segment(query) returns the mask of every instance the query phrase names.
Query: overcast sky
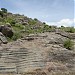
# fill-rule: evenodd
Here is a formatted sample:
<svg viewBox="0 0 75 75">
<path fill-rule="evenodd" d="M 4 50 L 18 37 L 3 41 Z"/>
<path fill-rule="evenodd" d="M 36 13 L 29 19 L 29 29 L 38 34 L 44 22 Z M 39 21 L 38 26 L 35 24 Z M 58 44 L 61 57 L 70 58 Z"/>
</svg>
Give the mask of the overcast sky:
<svg viewBox="0 0 75 75">
<path fill-rule="evenodd" d="M 32 18 L 36 18 L 42 21 L 43 22 L 44 21 L 49 24 L 52 25 L 56 25 L 61 26 L 59 25 L 70 26 L 74 26 L 74 19 L 75 21 L 74 16 L 75 18 L 74 13 L 74 6 L 75 8 L 74 2 L 75 0 L 0 0 L 0 8 L 3 8 L 1 7 L 8 9 L 8 11 L 12 12 L 13 13 L 25 14 L 24 15 Z"/>
</svg>

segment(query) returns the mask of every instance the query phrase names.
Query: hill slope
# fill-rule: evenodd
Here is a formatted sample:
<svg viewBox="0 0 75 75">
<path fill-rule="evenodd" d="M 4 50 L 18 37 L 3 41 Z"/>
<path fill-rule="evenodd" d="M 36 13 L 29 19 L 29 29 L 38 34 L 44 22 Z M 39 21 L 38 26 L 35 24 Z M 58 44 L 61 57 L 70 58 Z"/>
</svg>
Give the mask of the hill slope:
<svg viewBox="0 0 75 75">
<path fill-rule="evenodd" d="M 75 29 L 72 27 L 64 27 L 62 26 L 59 28 L 55 26 L 49 26 L 45 23 L 40 22 L 37 18 L 33 19 L 27 17 L 23 15 L 9 13 L 7 10 L 8 9 L 3 8 L 0 12 L 0 75 L 75 75 Z"/>
</svg>

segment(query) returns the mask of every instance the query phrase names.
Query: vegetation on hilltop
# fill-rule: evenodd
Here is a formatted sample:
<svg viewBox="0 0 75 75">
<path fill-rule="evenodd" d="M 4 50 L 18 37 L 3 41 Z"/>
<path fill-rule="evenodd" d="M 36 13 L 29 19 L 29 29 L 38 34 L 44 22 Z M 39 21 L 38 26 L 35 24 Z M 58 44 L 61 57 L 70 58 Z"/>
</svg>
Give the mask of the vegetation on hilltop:
<svg viewBox="0 0 75 75">
<path fill-rule="evenodd" d="M 50 26 L 48 25 L 44 22 L 42 22 L 35 18 L 33 19 L 23 15 L 17 14 L 13 14 L 7 11 L 7 9 L 3 8 L 1 8 L 0 13 L 0 48 L 0 60 L 1 58 L 0 64 L 1 68 L 0 69 L 1 75 L 2 73 L 7 75 L 7 73 L 9 73 L 8 75 L 18 74 L 25 75 L 49 75 L 47 74 L 56 75 L 75 75 L 75 62 L 74 64 L 75 58 L 75 49 L 74 51 L 75 45 L 75 28 L 73 27 L 66 27 L 62 26 L 60 27 L 54 26 Z M 9 43 L 7 42 L 12 41 L 14 42 Z M 37 33 L 41 33 L 42 34 L 37 34 Z M 34 72 L 29 72 L 31 71 L 33 71 Z M 43 33 L 46 32 L 48 33 Z M 26 72 L 27 70 L 28 72 Z M 23 39 L 20 39 L 21 38 Z M 20 40 L 17 40 L 18 39 Z M 5 44 L 7 45 L 4 45 Z"/>
<path fill-rule="evenodd" d="M 17 40 L 19 38 L 24 37 L 22 36 L 29 34 L 34 33 L 38 34 L 37 33 L 49 32 L 53 32 L 58 28 L 55 26 L 51 26 L 47 25 L 44 21 L 43 23 L 36 18 L 32 19 L 33 18 L 29 18 L 26 16 L 18 14 L 13 14 L 9 12 L 8 11 L 7 9 L 3 8 L 1 8 L 0 13 L 0 25 L 7 25 L 7 23 L 10 24 L 14 32 L 14 34 L 12 38 L 10 38 L 8 39 Z M 62 26 L 58 29 L 65 30 L 63 31 L 74 33 L 75 32 L 75 28 L 73 27 L 66 27 Z"/>
</svg>

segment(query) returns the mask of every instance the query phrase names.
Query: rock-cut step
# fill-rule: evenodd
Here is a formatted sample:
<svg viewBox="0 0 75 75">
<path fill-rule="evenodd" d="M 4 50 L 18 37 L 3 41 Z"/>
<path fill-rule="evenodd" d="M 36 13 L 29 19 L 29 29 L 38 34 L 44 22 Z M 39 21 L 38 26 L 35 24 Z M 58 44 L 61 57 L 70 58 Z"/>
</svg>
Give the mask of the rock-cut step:
<svg viewBox="0 0 75 75">
<path fill-rule="evenodd" d="M 44 62 L 42 62 L 43 58 L 41 54 L 42 53 L 41 50 L 36 49 L 32 50 L 30 50 L 26 48 L 21 48 L 19 49 L 10 49 L 12 50 L 8 49 L 4 50 L 0 50 L 0 73 L 22 73 L 26 71 L 27 69 L 32 68 L 40 68 L 41 66 L 41 69 L 44 65 Z"/>
</svg>

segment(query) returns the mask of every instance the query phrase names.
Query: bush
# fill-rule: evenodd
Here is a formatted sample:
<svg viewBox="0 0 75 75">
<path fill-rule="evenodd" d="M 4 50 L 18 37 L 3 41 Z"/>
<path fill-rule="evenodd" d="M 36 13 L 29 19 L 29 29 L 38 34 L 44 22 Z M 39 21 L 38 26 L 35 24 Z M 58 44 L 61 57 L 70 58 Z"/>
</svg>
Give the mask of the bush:
<svg viewBox="0 0 75 75">
<path fill-rule="evenodd" d="M 74 33 L 75 32 L 75 28 L 73 27 L 65 27 L 61 26 L 60 29 L 66 31 L 64 32 Z"/>
<path fill-rule="evenodd" d="M 73 49 L 73 45 L 74 45 L 72 41 L 69 39 L 67 39 L 64 43 L 64 47 L 67 49 L 72 50 Z"/>
<path fill-rule="evenodd" d="M 32 20 L 28 22 L 30 26 L 31 25 L 34 25 L 38 22 L 34 20 Z"/>
<path fill-rule="evenodd" d="M 14 28 L 15 27 L 16 27 L 20 29 L 20 30 L 24 29 L 24 26 L 20 24 L 15 24 Z"/>
<path fill-rule="evenodd" d="M 74 33 L 75 31 L 74 27 L 71 27 L 69 32 L 72 33 Z"/>
<path fill-rule="evenodd" d="M 15 25 L 16 23 L 13 19 L 10 23 L 11 25 Z"/>
<path fill-rule="evenodd" d="M 36 18 L 33 19 L 36 21 L 38 21 L 38 19 Z"/>
<path fill-rule="evenodd" d="M 14 33 L 14 36 L 13 34 L 12 40 L 16 41 L 17 39 L 21 38 L 21 37 L 20 33 Z"/>
<path fill-rule="evenodd" d="M 11 19 L 10 17 L 4 20 L 6 21 L 4 22 L 9 23 L 13 26 L 17 23 L 16 22 L 12 17 Z"/>
</svg>

